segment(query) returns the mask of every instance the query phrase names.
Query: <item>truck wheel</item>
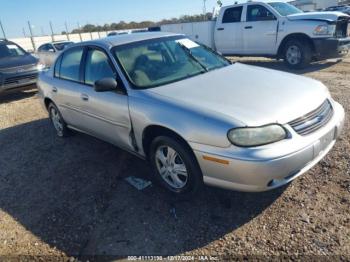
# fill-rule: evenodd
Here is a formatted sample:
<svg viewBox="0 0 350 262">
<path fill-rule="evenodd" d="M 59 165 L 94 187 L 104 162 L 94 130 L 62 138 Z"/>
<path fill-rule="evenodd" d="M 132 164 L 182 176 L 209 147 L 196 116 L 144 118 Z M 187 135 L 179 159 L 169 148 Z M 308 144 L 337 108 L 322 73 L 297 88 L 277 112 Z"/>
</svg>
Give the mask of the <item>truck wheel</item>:
<svg viewBox="0 0 350 262">
<path fill-rule="evenodd" d="M 292 69 L 302 69 L 308 66 L 310 63 L 312 59 L 312 50 L 310 44 L 306 41 L 296 39 L 292 39 L 287 42 L 284 49 L 284 60 L 287 66 Z"/>
<path fill-rule="evenodd" d="M 186 198 L 198 192 L 198 190 L 202 187 L 203 181 L 202 174 L 194 155 L 187 146 L 176 139 L 164 136 L 156 137 L 151 145 L 150 152 L 150 163 L 152 167 L 155 178 L 159 183 L 169 191 L 178 196 L 184 197 Z"/>
</svg>

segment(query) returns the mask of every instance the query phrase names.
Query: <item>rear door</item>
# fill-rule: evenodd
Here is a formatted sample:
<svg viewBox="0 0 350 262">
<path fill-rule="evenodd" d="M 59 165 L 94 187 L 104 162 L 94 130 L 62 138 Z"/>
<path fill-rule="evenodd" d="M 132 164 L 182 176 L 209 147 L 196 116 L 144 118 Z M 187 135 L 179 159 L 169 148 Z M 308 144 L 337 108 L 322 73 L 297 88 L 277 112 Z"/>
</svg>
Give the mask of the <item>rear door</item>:
<svg viewBox="0 0 350 262">
<path fill-rule="evenodd" d="M 225 9 L 223 9 L 218 18 L 215 31 L 215 41 L 216 49 L 223 54 L 227 55 L 234 54 L 241 54 L 243 51 L 242 26 L 242 22 L 241 22 L 243 11 L 243 6 L 236 6 L 232 7 L 228 7 Z"/>
<path fill-rule="evenodd" d="M 278 22 L 277 17 L 273 12 L 266 7 L 260 4 L 248 4 L 247 8 L 246 17 L 246 21 L 243 27 L 243 36 L 244 54 L 254 55 L 255 54 L 264 54 L 273 55 L 276 53 L 277 33 Z"/>
<path fill-rule="evenodd" d="M 54 70 L 54 78 L 52 88 L 52 96 L 54 101 L 59 108 L 64 119 L 69 125 L 79 129 L 83 129 L 85 124 L 81 114 L 83 102 L 82 104 L 81 94 L 85 91 L 86 87 L 83 83 L 81 62 L 82 62 L 84 51 L 84 47 L 76 47 L 67 51 L 57 60 Z"/>
</svg>

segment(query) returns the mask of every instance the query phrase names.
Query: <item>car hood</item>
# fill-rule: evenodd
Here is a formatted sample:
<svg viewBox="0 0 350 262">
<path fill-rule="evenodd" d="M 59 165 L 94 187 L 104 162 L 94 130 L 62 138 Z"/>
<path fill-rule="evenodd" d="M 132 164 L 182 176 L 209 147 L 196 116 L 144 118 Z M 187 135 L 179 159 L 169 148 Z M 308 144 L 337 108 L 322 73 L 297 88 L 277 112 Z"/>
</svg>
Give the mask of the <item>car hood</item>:
<svg viewBox="0 0 350 262">
<path fill-rule="evenodd" d="M 15 67 L 19 67 L 24 66 L 33 65 L 38 62 L 37 58 L 36 58 L 29 54 L 26 54 L 28 55 L 13 57 L 9 57 L 0 59 L 0 71 L 3 69 L 7 69 Z"/>
<path fill-rule="evenodd" d="M 312 111 L 318 107 L 330 96 L 328 90 L 321 82 L 304 77 L 296 75 L 268 69 L 236 63 L 236 64 L 182 81 L 159 87 L 147 90 L 151 94 L 166 98 L 188 107 L 194 108 L 202 112 L 209 112 L 225 118 L 232 118 L 233 123 L 238 121 L 248 126 L 259 126 L 274 123 L 285 124 L 298 118 Z"/>
<path fill-rule="evenodd" d="M 333 21 L 337 21 L 339 17 L 350 17 L 344 13 L 340 12 L 310 12 L 308 13 L 299 13 L 287 16 L 288 19 L 293 21 L 296 20 L 322 20 L 331 22 Z"/>
</svg>

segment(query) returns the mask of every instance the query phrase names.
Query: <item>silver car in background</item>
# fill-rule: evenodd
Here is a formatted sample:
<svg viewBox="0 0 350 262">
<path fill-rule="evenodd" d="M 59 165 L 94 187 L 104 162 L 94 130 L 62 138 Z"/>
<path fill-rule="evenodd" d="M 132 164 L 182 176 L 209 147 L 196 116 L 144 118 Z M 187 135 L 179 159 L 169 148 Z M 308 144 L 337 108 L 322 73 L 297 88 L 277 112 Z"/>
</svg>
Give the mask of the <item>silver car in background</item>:
<svg viewBox="0 0 350 262">
<path fill-rule="evenodd" d="M 40 63 L 45 65 L 46 67 L 50 67 L 54 62 L 55 60 L 64 49 L 74 43 L 70 41 L 55 41 L 57 42 L 48 43 L 41 45 L 38 49 L 36 53 L 39 59 Z"/>
<path fill-rule="evenodd" d="M 207 47 L 198 44 L 181 35 L 165 33 L 142 33 L 112 37 L 74 45 L 63 52 L 49 71 L 40 75 L 38 84 L 43 103 L 59 136 L 69 135 L 69 129 L 80 131 L 104 140 L 149 161 L 154 171 L 154 178 L 170 191 L 180 195 L 197 191 L 203 183 L 228 189 L 252 192 L 267 191 L 289 183 L 317 164 L 333 147 L 342 130 L 344 122 L 344 111 L 342 106 L 332 99 L 327 88 L 321 82 L 292 74 L 237 63 L 233 64 Z"/>
</svg>

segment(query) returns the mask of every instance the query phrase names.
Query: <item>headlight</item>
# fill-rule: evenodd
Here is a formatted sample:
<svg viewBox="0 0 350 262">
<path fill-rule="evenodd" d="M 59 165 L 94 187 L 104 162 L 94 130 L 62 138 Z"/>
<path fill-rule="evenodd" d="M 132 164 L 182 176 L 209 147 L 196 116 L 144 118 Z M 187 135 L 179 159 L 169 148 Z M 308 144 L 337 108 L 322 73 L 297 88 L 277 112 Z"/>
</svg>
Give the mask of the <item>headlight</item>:
<svg viewBox="0 0 350 262">
<path fill-rule="evenodd" d="M 281 126 L 276 124 L 260 127 L 252 127 L 240 128 L 232 129 L 228 134 L 229 139 L 234 145 L 242 147 L 249 147 L 260 146 L 276 142 L 287 138 L 287 133 L 285 129 Z"/>
<path fill-rule="evenodd" d="M 38 71 L 42 71 L 46 69 L 46 66 L 44 64 L 38 63 L 37 65 L 37 69 Z"/>
<path fill-rule="evenodd" d="M 335 31 L 335 25 L 320 25 L 316 27 L 314 31 L 314 35 L 333 35 Z"/>
</svg>

